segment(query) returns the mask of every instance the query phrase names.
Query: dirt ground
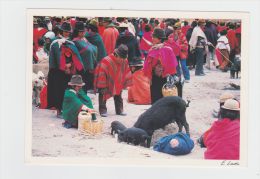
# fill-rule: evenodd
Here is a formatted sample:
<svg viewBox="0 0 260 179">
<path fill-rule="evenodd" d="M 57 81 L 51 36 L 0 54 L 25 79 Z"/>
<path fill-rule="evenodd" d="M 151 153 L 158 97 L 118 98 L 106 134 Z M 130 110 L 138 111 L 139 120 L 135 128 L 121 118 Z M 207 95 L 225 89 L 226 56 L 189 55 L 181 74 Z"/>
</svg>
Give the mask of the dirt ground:
<svg viewBox="0 0 260 179">
<path fill-rule="evenodd" d="M 110 125 L 112 121 L 117 120 L 121 122 L 126 126 L 129 127 L 133 126 L 139 115 L 149 108 L 151 105 L 135 105 L 127 102 L 127 90 L 123 90 L 124 110 L 127 114 L 127 116 L 121 116 L 115 115 L 114 103 L 112 98 L 108 100 L 107 104 L 109 116 L 101 119 L 104 120 L 104 129 L 102 134 L 94 136 L 80 134 L 77 129 L 67 129 L 61 126 L 63 121 L 64 120 L 56 118 L 56 111 L 44 109 L 39 109 L 33 106 L 32 109 L 32 156 L 37 157 L 55 157 L 59 158 L 64 157 L 80 157 L 103 158 L 123 158 L 142 159 L 146 158 L 163 159 L 171 159 L 177 157 L 174 156 L 153 151 L 152 147 L 148 149 L 140 146 L 135 146 L 124 143 L 118 143 L 116 138 L 110 134 Z M 217 110 L 219 106 L 218 101 L 220 95 L 224 92 L 228 91 L 234 94 L 236 98 L 240 99 L 240 90 L 236 90 L 228 84 L 231 83 L 240 84 L 240 79 L 230 79 L 230 72 L 224 73 L 216 69 L 206 70 L 205 68 L 206 76 L 194 76 L 194 70 L 190 71 L 191 75 L 190 83 L 185 83 L 184 87 L 183 96 L 184 100 L 190 99 L 191 101 L 190 105 L 187 109 L 186 114 L 187 120 L 190 126 L 190 130 L 191 138 L 196 141 L 203 132 L 208 129 L 215 120 L 212 116 L 213 109 Z M 174 123 L 168 125 L 164 130 L 160 129 L 155 132 L 152 139 L 152 144 L 161 137 L 177 132 L 178 126 Z M 195 146 L 189 155 L 179 156 L 177 158 L 198 159 L 203 159 L 205 149 L 200 148 L 199 145 L 195 142 Z M 93 101 L 95 110 L 98 110 L 98 96 L 93 94 L 89 94 Z"/>
</svg>

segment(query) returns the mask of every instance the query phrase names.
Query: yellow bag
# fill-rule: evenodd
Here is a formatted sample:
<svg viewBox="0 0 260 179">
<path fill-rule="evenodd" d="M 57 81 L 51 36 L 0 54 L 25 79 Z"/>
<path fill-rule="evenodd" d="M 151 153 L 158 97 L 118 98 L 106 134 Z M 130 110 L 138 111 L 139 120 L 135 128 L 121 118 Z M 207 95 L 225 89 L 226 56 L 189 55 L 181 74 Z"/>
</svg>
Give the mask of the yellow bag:
<svg viewBox="0 0 260 179">
<path fill-rule="evenodd" d="M 166 85 L 168 84 L 164 84 L 162 88 L 162 93 L 164 97 L 169 96 L 178 96 L 178 91 L 176 86 L 174 85 L 170 87 Z"/>
</svg>

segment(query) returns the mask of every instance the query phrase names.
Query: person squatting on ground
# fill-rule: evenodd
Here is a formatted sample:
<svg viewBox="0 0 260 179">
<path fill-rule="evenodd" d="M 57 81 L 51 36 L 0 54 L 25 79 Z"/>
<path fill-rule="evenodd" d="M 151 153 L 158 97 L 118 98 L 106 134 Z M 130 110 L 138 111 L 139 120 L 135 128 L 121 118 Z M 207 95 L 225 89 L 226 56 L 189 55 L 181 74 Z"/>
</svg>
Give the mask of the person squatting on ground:
<svg viewBox="0 0 260 179">
<path fill-rule="evenodd" d="M 94 91 L 99 93 L 99 112 L 102 117 L 107 117 L 107 111 L 106 102 L 110 97 L 114 97 L 115 106 L 116 114 L 119 115 L 126 115 L 123 110 L 122 90 L 127 87 L 132 85 L 132 75 L 129 66 L 127 58 L 128 50 L 127 46 L 122 44 L 114 50 L 114 52 L 103 59 L 101 61 L 97 66 L 95 71 L 94 82 Z"/>
<path fill-rule="evenodd" d="M 204 61 L 204 56 L 207 52 L 208 51 L 208 47 L 207 44 L 208 44 L 206 36 L 204 32 L 203 32 L 205 25 L 205 20 L 201 19 L 198 22 L 198 26 L 197 26 L 194 28 L 189 42 L 191 52 L 192 51 L 194 51 L 196 58 L 195 75 L 198 76 L 203 76 L 205 75 L 203 67 Z"/>
<path fill-rule="evenodd" d="M 91 100 L 87 95 L 82 88 L 85 84 L 82 79 L 83 78 L 79 75 L 73 75 L 69 83 L 68 84 L 69 87 L 66 89 L 63 102 L 63 112 L 62 114 L 65 121 L 63 124 L 64 127 L 69 128 L 77 128 L 78 126 L 78 115 L 80 111 L 87 111 L 91 113 L 94 113 L 92 101 Z M 96 118 L 95 114 L 92 114 L 92 120 L 96 120 Z"/>
<path fill-rule="evenodd" d="M 142 105 L 151 104 L 150 85 L 150 81 L 144 74 L 143 69 L 143 65 L 144 61 L 141 59 L 133 59 L 135 60 L 131 63 L 129 63 L 132 74 L 132 81 L 133 85 L 128 88 L 128 102 L 131 103 L 138 104 Z"/>
<path fill-rule="evenodd" d="M 71 26 L 68 22 L 64 22 L 61 27 L 62 32 L 62 36 L 57 39 L 53 41 L 50 47 L 49 66 L 48 79 L 47 94 L 48 108 L 56 108 L 57 112 L 57 117 L 61 117 L 62 106 L 64 95 L 65 90 L 69 81 L 71 78 L 71 76 L 77 73 L 81 73 L 85 70 L 82 62 L 81 57 L 76 46 L 72 41 L 68 40 L 71 30 Z"/>
<path fill-rule="evenodd" d="M 166 37 L 165 33 L 163 29 L 155 28 L 153 33 L 152 35 L 152 39 L 153 45 L 149 51 L 146 59 L 144 65 L 144 75 L 148 77 L 151 81 L 150 86 L 151 96 L 151 100 L 152 104 L 156 102 L 158 100 L 163 97 L 162 90 L 163 85 L 167 82 L 167 76 L 176 74 L 177 61 L 175 56 L 171 48 L 167 46 L 166 47 L 163 43 L 166 38 Z"/>
<path fill-rule="evenodd" d="M 236 100 L 232 99 L 228 99 L 221 108 L 220 113 L 220 119 L 214 122 L 210 129 L 205 132 L 200 142 L 203 142 L 204 146 L 207 148 L 204 154 L 204 158 L 207 159 L 213 159 L 226 160 L 224 159 L 233 160 L 239 160 L 240 137 L 240 111 L 239 102 Z"/>
</svg>

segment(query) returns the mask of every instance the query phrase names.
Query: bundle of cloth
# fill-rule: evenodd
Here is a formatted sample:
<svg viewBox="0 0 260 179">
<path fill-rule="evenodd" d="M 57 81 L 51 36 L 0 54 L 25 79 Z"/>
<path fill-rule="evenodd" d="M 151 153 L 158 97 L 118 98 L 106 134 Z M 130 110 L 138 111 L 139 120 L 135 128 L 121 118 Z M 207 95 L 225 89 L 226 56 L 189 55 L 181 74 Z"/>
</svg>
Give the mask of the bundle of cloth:
<svg viewBox="0 0 260 179">
<path fill-rule="evenodd" d="M 156 151 L 165 153 L 173 155 L 185 155 L 191 152 L 191 151 L 194 147 L 194 143 L 192 139 L 187 134 L 180 132 L 175 134 L 166 136 L 161 138 L 157 141 L 153 147 L 154 150 Z"/>
</svg>

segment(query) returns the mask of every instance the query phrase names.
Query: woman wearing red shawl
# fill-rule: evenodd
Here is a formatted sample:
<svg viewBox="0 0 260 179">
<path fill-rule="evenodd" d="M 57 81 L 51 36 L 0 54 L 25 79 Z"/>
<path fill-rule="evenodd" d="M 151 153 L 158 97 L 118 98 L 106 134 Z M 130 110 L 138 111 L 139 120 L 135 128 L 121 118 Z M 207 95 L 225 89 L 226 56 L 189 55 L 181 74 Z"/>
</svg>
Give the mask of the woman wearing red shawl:
<svg viewBox="0 0 260 179">
<path fill-rule="evenodd" d="M 144 75 L 143 68 L 143 60 L 141 59 L 136 58 L 132 63 L 129 63 L 132 73 L 132 81 L 133 85 L 128 88 L 128 102 L 135 104 L 142 105 L 151 104 L 150 85 L 150 80 Z"/>
<path fill-rule="evenodd" d="M 107 111 L 106 102 L 109 98 L 113 96 L 114 98 L 116 114 L 119 115 L 127 115 L 123 111 L 123 100 L 121 94 L 123 89 L 131 85 L 132 85 L 132 77 L 131 72 L 129 68 L 127 57 L 128 49 L 126 45 L 121 44 L 114 52 L 103 59 L 98 64 L 95 70 L 94 81 L 94 87 L 95 93 L 98 89 L 99 93 L 99 112 L 102 117 L 107 117 Z"/>
<path fill-rule="evenodd" d="M 210 129 L 204 134 L 203 139 L 205 145 L 207 149 L 204 154 L 204 158 L 206 159 L 231 160 L 239 160 L 240 137 L 240 113 L 239 102 L 233 99 L 228 99 L 221 108 L 220 115 L 221 119 L 217 121 L 215 121 Z"/>
<path fill-rule="evenodd" d="M 162 88 L 165 83 L 166 83 L 168 75 L 172 75 L 176 73 L 177 60 L 171 48 L 164 45 L 163 42 L 166 38 L 165 33 L 163 29 L 155 28 L 153 33 L 152 36 L 152 41 L 153 45 L 149 51 L 146 59 L 144 65 L 144 75 L 148 77 L 151 81 L 150 92 L 151 90 L 151 100 L 152 104 L 156 102 L 158 100 L 163 97 L 162 92 Z"/>
</svg>

